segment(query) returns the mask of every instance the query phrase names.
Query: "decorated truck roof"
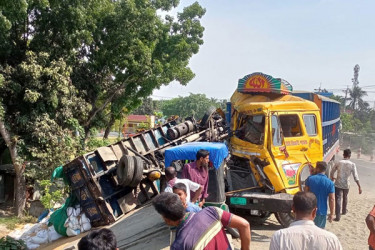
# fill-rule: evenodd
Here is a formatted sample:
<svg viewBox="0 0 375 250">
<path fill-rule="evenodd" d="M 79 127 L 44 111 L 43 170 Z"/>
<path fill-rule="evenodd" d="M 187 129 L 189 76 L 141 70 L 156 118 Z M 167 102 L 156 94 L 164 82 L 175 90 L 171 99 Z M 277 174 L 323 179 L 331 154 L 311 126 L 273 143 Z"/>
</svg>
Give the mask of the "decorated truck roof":
<svg viewBox="0 0 375 250">
<path fill-rule="evenodd" d="M 239 112 L 260 113 L 264 112 L 267 110 L 318 110 L 319 108 L 315 103 L 308 101 L 300 97 L 292 95 L 293 89 L 292 85 L 285 80 L 279 78 L 275 78 L 269 75 L 260 72 L 256 72 L 245 76 L 238 81 L 238 86 L 231 98 L 232 107 Z"/>
<path fill-rule="evenodd" d="M 238 84 L 237 91 L 241 93 L 256 93 L 263 92 L 267 93 L 290 94 L 293 90 L 292 85 L 285 80 L 280 78 L 275 78 L 269 75 L 260 72 L 257 72 L 247 75 L 240 79 L 239 78 Z"/>
</svg>

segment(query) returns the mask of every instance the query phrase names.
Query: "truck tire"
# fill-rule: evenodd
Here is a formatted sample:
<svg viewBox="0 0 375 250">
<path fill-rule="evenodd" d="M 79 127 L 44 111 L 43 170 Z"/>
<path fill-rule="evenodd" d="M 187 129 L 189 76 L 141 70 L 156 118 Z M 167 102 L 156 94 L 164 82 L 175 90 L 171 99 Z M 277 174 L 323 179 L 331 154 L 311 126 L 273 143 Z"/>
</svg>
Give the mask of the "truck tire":
<svg viewBox="0 0 375 250">
<path fill-rule="evenodd" d="M 134 174 L 134 160 L 131 156 L 125 155 L 123 155 L 118 163 L 117 170 L 117 176 L 119 183 L 119 185 L 126 186 L 127 186 L 132 182 Z"/>
<path fill-rule="evenodd" d="M 295 219 L 294 214 L 291 212 L 287 213 L 283 212 L 275 212 L 275 216 L 279 223 L 285 228 L 289 227 L 289 226 Z"/>
<path fill-rule="evenodd" d="M 134 175 L 131 182 L 130 182 L 129 186 L 132 187 L 136 187 L 141 181 L 143 177 L 143 169 L 144 171 L 143 165 L 143 161 L 140 157 L 134 156 L 133 155 L 134 165 Z"/>
<path fill-rule="evenodd" d="M 201 121 L 200 126 L 203 127 L 207 127 L 208 125 L 208 123 L 213 114 L 216 112 L 216 108 L 211 106 L 205 113 Z"/>
</svg>

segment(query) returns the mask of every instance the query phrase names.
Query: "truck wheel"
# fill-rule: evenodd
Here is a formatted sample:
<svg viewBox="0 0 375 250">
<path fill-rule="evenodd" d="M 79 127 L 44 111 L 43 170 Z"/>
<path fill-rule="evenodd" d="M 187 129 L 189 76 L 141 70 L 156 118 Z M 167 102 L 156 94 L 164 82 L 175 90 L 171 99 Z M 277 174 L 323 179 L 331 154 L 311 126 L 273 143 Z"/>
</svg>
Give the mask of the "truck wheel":
<svg viewBox="0 0 375 250">
<path fill-rule="evenodd" d="M 119 185 L 126 186 L 128 186 L 131 182 L 133 180 L 134 172 L 134 161 L 132 157 L 127 155 L 123 155 L 118 163 L 117 170 L 117 177 L 119 181 Z"/>
<path fill-rule="evenodd" d="M 131 182 L 130 182 L 129 186 L 134 187 L 135 187 L 141 182 L 143 175 L 143 169 L 144 171 L 143 165 L 143 161 L 140 157 L 134 156 L 133 155 L 134 165 L 135 165 L 134 170 L 134 175 Z"/>
<path fill-rule="evenodd" d="M 295 219 L 294 214 L 291 212 L 287 213 L 283 212 L 275 212 L 275 216 L 279 223 L 285 228 L 289 227 L 289 226 Z"/>
<path fill-rule="evenodd" d="M 208 125 L 208 123 L 213 114 L 216 112 L 216 108 L 211 106 L 205 113 L 201 121 L 200 126 L 203 127 L 207 127 Z"/>
</svg>

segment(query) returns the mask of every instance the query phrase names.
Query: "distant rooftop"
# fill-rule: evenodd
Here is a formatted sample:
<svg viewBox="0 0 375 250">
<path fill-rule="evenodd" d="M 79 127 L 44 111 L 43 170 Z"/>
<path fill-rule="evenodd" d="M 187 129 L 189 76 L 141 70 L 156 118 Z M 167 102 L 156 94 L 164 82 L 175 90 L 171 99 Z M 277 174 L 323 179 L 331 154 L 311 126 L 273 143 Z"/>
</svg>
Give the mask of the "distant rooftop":
<svg viewBox="0 0 375 250">
<path fill-rule="evenodd" d="M 128 115 L 126 119 L 129 121 L 138 122 L 148 122 L 149 118 L 148 116 L 144 115 Z"/>
</svg>

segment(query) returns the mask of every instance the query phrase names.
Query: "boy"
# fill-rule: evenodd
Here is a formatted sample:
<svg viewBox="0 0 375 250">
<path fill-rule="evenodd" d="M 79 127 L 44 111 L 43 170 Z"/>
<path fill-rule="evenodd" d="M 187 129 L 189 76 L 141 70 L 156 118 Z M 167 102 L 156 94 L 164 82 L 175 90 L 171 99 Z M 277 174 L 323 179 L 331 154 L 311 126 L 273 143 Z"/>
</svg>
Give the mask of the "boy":
<svg viewBox="0 0 375 250">
<path fill-rule="evenodd" d="M 182 203 L 185 208 L 186 212 L 198 212 L 202 209 L 200 207 L 194 204 L 187 200 L 187 194 L 186 185 L 182 183 L 176 183 L 173 187 L 173 193 L 177 194 L 179 197 Z"/>
</svg>

